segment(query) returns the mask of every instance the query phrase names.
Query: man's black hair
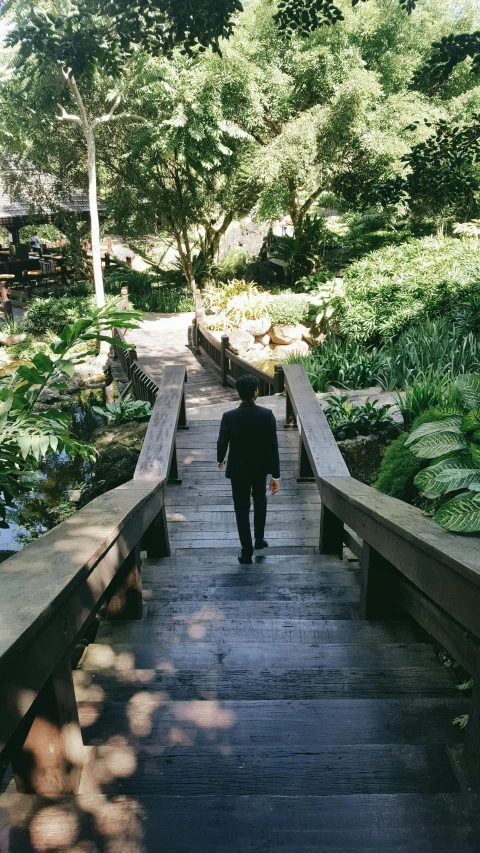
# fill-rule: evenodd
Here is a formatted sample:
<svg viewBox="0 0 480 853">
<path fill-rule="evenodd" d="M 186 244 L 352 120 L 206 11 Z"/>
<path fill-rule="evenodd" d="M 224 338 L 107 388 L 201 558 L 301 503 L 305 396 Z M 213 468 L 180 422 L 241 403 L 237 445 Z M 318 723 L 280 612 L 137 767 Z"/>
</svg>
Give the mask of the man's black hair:
<svg viewBox="0 0 480 853">
<path fill-rule="evenodd" d="M 236 380 L 236 389 L 242 402 L 248 402 L 253 400 L 255 392 L 258 388 L 258 381 L 254 376 L 247 374 L 248 375 L 243 375 Z"/>
</svg>

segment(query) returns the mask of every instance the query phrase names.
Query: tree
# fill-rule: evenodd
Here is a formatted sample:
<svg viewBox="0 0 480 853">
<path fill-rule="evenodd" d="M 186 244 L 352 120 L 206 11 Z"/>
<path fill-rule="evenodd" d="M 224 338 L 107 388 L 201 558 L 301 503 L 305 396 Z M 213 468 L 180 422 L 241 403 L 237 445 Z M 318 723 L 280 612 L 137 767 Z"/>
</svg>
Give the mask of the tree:
<svg viewBox="0 0 480 853">
<path fill-rule="evenodd" d="M 218 51 L 218 39 L 229 35 L 232 27 L 231 15 L 242 8 L 238 0 L 199 0 L 194 11 L 187 0 L 159 0 L 152 4 L 144 2 L 139 5 L 123 0 L 77 0 L 68 14 L 54 8 L 49 12 L 38 12 L 33 4 L 27 8 L 22 7 L 7 38 L 7 45 L 16 48 L 15 63 L 20 67 L 31 61 L 39 74 L 55 69 L 68 89 L 76 110 L 73 114 L 68 107 L 60 104 L 57 120 L 76 123 L 81 128 L 87 149 L 88 184 L 94 280 L 98 306 L 104 305 L 104 295 L 100 253 L 100 236 L 98 212 L 97 169 L 95 136 L 98 126 L 126 119 L 141 121 L 145 119 L 128 111 L 117 112 L 121 98 L 115 88 L 106 111 L 93 117 L 88 108 L 87 95 L 99 72 L 110 76 L 113 88 L 122 77 L 134 43 L 142 44 L 155 53 L 170 51 L 179 40 L 186 51 L 191 52 L 197 46 L 203 50 L 211 43 Z"/>
</svg>

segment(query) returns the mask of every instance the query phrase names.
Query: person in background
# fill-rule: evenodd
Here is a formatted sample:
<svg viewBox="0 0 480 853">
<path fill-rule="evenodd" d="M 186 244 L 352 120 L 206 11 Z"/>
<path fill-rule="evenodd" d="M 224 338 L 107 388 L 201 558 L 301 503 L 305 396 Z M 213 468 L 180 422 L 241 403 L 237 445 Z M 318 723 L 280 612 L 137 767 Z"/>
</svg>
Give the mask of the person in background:
<svg viewBox="0 0 480 853">
<path fill-rule="evenodd" d="M 229 448 L 226 475 L 231 481 L 232 493 L 241 548 L 241 552 L 238 559 L 241 564 L 247 565 L 251 564 L 254 550 L 250 525 L 250 497 L 253 496 L 255 550 L 262 550 L 269 546 L 264 537 L 267 509 L 267 475 L 270 474 L 269 490 L 273 497 L 280 489 L 280 467 L 275 416 L 270 409 L 255 405 L 258 394 L 258 380 L 250 375 L 243 375 L 236 381 L 236 388 L 242 402 L 239 407 L 223 414 L 217 445 L 217 460 L 219 469 L 225 470 L 224 461 Z"/>
<path fill-rule="evenodd" d="M 31 247 L 33 251 L 38 252 L 39 256 L 42 257 L 43 255 L 40 238 L 39 239 L 38 232 L 35 232 L 32 238 L 31 243 Z"/>
</svg>

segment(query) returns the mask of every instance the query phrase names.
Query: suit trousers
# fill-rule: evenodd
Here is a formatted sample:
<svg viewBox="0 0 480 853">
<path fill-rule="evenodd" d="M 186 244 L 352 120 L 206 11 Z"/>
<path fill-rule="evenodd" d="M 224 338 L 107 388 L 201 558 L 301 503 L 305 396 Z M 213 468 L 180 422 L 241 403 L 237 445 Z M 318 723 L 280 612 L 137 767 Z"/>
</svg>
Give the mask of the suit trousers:
<svg viewBox="0 0 480 853">
<path fill-rule="evenodd" d="M 267 475 L 259 475 L 236 476 L 231 478 L 232 493 L 240 542 L 243 553 L 250 556 L 253 554 L 253 547 L 249 515 L 250 511 L 250 496 L 253 496 L 254 510 L 254 532 L 255 540 L 263 540 L 264 536 L 267 509 L 266 486 Z"/>
</svg>

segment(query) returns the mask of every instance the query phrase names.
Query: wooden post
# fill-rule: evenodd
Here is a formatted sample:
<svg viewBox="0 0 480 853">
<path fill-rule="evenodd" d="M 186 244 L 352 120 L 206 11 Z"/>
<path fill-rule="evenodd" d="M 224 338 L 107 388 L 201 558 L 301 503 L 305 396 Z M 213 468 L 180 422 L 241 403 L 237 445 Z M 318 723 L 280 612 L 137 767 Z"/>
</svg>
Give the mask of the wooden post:
<svg viewBox="0 0 480 853">
<path fill-rule="evenodd" d="M 361 619 L 376 620 L 385 620 L 393 617 L 395 609 L 394 604 L 394 584 L 393 569 L 390 563 L 383 557 L 370 545 L 364 539 L 362 550 L 362 584 L 359 614 Z"/>
<path fill-rule="evenodd" d="M 320 553 L 327 555 L 335 555 L 342 558 L 343 554 L 343 522 L 322 503 L 321 509 L 320 532 Z"/>
<path fill-rule="evenodd" d="M 228 334 L 224 333 L 221 338 L 220 347 L 220 367 L 221 381 L 224 386 L 227 384 L 226 378 L 227 374 L 228 361 L 225 355 L 225 351 L 229 348 L 229 338 Z"/>
<path fill-rule="evenodd" d="M 169 557 L 171 553 L 169 541 L 167 522 L 166 518 L 165 505 L 162 508 L 144 535 L 142 542 L 142 549 L 146 550 L 148 557 L 162 558 L 163 557 Z"/>
<path fill-rule="evenodd" d="M 25 297 L 25 303 L 28 305 L 31 300 L 31 287 L 27 284 L 24 289 Z"/>
<path fill-rule="evenodd" d="M 182 482 L 178 475 L 177 451 L 176 450 L 176 440 L 174 443 L 172 457 L 168 474 L 168 483 L 171 484 L 180 485 Z"/>
<path fill-rule="evenodd" d="M 138 544 L 129 556 L 121 570 L 118 574 L 119 578 L 115 585 L 114 592 L 108 604 L 107 613 L 107 618 L 129 620 L 141 619 L 143 608 L 141 570 L 140 545 Z"/>
<path fill-rule="evenodd" d="M 133 258 L 131 256 L 127 256 L 126 259 L 126 263 L 129 268 L 133 268 L 132 267 Z"/>
<path fill-rule="evenodd" d="M 63 658 L 37 698 L 19 730 L 18 743 L 14 745 L 11 761 L 17 789 L 21 793 L 26 793 L 49 797 L 57 797 L 78 792 L 83 763 L 83 746 L 74 689 L 70 659 L 68 654 Z"/>
<path fill-rule="evenodd" d="M 284 428 L 287 429 L 298 429 L 297 420 L 288 389 L 287 388 L 286 395 L 286 414 Z"/>
<path fill-rule="evenodd" d="M 108 235 L 106 238 L 107 247 L 107 251 L 109 255 L 113 255 L 113 243 L 112 236 Z"/>
<path fill-rule="evenodd" d="M 129 309 L 129 305 L 128 292 L 129 294 L 128 286 L 125 286 L 121 287 L 121 295 L 120 310 L 127 310 Z"/>
<path fill-rule="evenodd" d="M 302 436 L 300 434 L 299 439 L 298 468 L 297 469 L 297 482 L 314 482 L 315 480 L 312 468 L 306 450 Z"/>
<path fill-rule="evenodd" d="M 480 789 L 480 658 L 477 658 L 477 663 L 476 670 L 474 674 L 474 684 L 472 698 L 469 710 L 469 716 L 466 731 L 463 752 L 463 757 L 473 783 L 476 789 Z"/>
<path fill-rule="evenodd" d="M 104 256 L 105 266 L 105 270 L 108 270 L 110 266 L 111 261 L 111 257 L 109 252 L 107 251 Z"/>
<path fill-rule="evenodd" d="M 189 428 L 187 421 L 186 410 L 185 383 L 184 385 L 178 422 L 177 429 L 184 430 L 188 430 Z"/>
<path fill-rule="evenodd" d="M 274 393 L 279 393 L 283 392 L 285 387 L 284 380 L 284 374 L 283 370 L 282 365 L 278 364 L 274 368 Z"/>
</svg>

